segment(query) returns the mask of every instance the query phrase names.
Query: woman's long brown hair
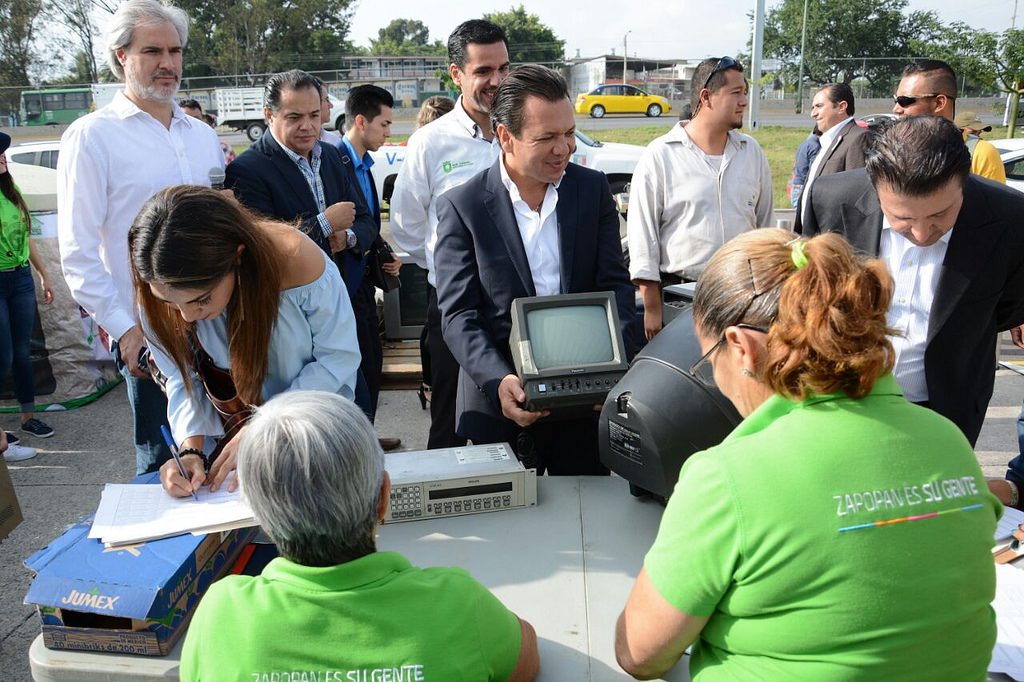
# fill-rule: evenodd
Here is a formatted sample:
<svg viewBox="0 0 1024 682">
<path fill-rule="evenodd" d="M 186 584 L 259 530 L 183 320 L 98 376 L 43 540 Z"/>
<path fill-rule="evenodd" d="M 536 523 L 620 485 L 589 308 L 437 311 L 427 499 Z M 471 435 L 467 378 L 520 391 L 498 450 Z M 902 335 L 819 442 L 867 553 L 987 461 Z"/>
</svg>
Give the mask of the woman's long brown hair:
<svg viewBox="0 0 1024 682">
<path fill-rule="evenodd" d="M 129 232 L 129 248 L 135 293 L 155 338 L 172 358 L 191 392 L 193 357 L 186 335 L 194 330 L 196 324 L 186 322 L 175 308 L 154 296 L 148 284 L 155 283 L 174 288 L 203 289 L 212 286 L 228 275 L 236 276 L 236 286 L 227 307 L 228 344 L 232 375 L 239 397 L 249 405 L 262 403 L 262 386 L 267 370 L 270 339 L 277 320 L 282 278 L 281 255 L 254 215 L 214 190 L 199 186 L 182 185 L 162 190 L 143 205 Z"/>
</svg>

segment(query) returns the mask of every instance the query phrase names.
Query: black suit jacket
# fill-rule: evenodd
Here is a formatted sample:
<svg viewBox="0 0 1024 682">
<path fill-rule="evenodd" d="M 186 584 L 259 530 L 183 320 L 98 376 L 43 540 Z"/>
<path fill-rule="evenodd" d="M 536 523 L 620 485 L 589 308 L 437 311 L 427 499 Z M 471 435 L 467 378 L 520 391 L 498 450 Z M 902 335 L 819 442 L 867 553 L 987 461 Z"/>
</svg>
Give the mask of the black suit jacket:
<svg viewBox="0 0 1024 682">
<path fill-rule="evenodd" d="M 502 416 L 496 393 L 501 379 L 515 371 L 509 347 L 510 309 L 513 299 L 536 295 L 530 267 L 508 192 L 500 180 L 500 160 L 464 184 L 445 193 L 438 201 L 438 234 L 434 260 L 444 339 L 461 367 L 456 412 L 457 433 L 478 442 L 514 441 L 517 426 Z M 570 163 L 558 187 L 557 215 L 562 293 L 614 291 L 626 348 L 631 348 L 631 322 L 635 314 L 634 292 L 622 255 L 618 219 L 605 174 Z"/>
<path fill-rule="evenodd" d="M 953 229 L 939 277 L 928 326 L 925 368 L 930 407 L 958 425 L 973 446 L 978 438 L 993 389 L 997 333 L 1024 323 L 1024 226 L 1020 225 L 1024 210 L 1024 195 L 972 174 L 965 180 L 963 204 Z M 827 231 L 842 233 L 856 249 L 873 256 L 878 256 L 883 218 L 876 193 L 863 169 L 820 178 L 814 186 L 803 234 L 810 236 Z"/>
<path fill-rule="evenodd" d="M 327 239 L 323 234 L 317 218 L 319 212 L 313 191 L 294 162 L 286 154 L 270 133 L 263 135 L 226 168 L 225 186 L 233 191 L 240 202 L 248 208 L 266 216 L 289 222 L 299 221 L 299 228 L 318 244 L 329 255 L 333 255 Z M 353 201 L 356 206 L 356 221 L 351 227 L 357 238 L 359 252 L 372 242 L 379 229 L 368 209 L 359 189 L 344 166 L 340 152 L 332 146 L 321 144 L 321 158 L 320 175 L 323 183 L 326 207 L 340 201 Z"/>
<path fill-rule="evenodd" d="M 802 194 L 795 213 L 795 231 L 800 232 L 802 228 L 801 220 L 803 209 L 803 204 L 808 194 L 813 192 L 817 186 L 817 179 L 824 176 L 865 167 L 865 159 L 867 140 L 867 131 L 859 126 L 855 120 L 851 120 L 843 126 L 838 135 L 831 145 L 829 149 L 823 149 L 818 153 L 825 155 L 814 176 L 816 182 L 811 186 L 810 191 Z M 810 182 L 811 178 L 806 181 Z"/>
</svg>

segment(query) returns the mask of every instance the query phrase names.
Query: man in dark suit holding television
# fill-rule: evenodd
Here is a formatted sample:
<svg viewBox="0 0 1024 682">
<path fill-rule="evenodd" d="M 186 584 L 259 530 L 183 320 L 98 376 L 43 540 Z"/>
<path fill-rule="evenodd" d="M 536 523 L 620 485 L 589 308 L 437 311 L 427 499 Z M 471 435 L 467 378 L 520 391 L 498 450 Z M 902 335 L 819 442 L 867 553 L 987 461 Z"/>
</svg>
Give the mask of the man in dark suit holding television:
<svg viewBox="0 0 1024 682">
<path fill-rule="evenodd" d="M 509 346 L 510 306 L 514 299 L 529 296 L 604 291 L 614 292 L 626 348 L 631 347 L 630 324 L 634 315 L 634 293 L 621 251 L 618 218 L 604 174 L 568 163 L 575 148 L 575 120 L 564 78 L 546 67 L 527 65 L 513 71 L 496 91 L 490 114 L 503 153 L 493 166 L 442 196 L 438 203 L 438 238 L 434 258 L 444 338 L 461 367 L 456 410 L 456 432 L 476 443 L 510 442 L 522 459 L 538 461 L 539 469 L 555 475 L 608 474 L 598 458 L 597 414 L 556 422 L 545 412 L 530 412 L 521 407 L 526 397 L 514 367 Z"/>
<path fill-rule="evenodd" d="M 264 111 L 268 126 L 264 134 L 226 169 L 226 185 L 244 206 L 263 215 L 290 222 L 300 220 L 300 229 L 330 255 L 350 249 L 360 253 L 371 244 L 378 231 L 377 226 L 343 162 L 340 152 L 332 146 L 320 144 L 320 84 L 314 77 L 299 69 L 272 75 L 265 86 Z"/>
<path fill-rule="evenodd" d="M 896 353 L 894 374 L 909 401 L 926 405 L 956 423 L 972 445 L 976 443 L 993 390 L 997 333 L 1024 324 L 1024 231 L 1019 223 L 1024 212 L 1024 195 L 970 173 L 970 158 L 959 131 L 948 119 L 932 116 L 902 118 L 874 141 L 867 155 L 866 168 L 820 178 L 810 197 L 803 234 L 809 236 L 828 231 L 842 233 L 855 248 L 885 261 L 894 280 L 894 295 L 886 322 L 899 333 L 891 337 Z"/>
</svg>

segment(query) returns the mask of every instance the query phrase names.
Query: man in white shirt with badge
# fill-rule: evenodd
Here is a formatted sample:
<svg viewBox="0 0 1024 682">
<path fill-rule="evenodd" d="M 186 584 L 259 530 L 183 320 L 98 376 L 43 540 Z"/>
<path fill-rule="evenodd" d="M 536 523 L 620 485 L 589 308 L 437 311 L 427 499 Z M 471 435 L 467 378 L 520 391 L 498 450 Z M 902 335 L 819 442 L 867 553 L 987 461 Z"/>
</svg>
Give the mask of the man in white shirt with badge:
<svg viewBox="0 0 1024 682">
<path fill-rule="evenodd" d="M 428 448 L 451 447 L 465 444 L 466 440 L 455 433 L 455 404 L 459 367 L 442 337 L 437 299 L 434 259 L 437 225 L 437 200 L 446 191 L 460 185 L 491 166 L 501 152 L 491 127 L 490 108 L 497 87 L 508 75 L 510 66 L 505 32 L 495 24 L 484 20 L 470 20 L 457 27 L 448 40 L 449 72 L 462 93 L 453 110 L 415 132 L 409 139 L 405 160 L 397 177 L 390 205 L 391 232 L 394 242 L 410 255 L 412 262 L 427 270 L 428 298 L 426 343 L 432 375 L 423 379 L 432 386 L 431 419 Z"/>
<path fill-rule="evenodd" d="M 695 281 L 716 249 L 740 233 L 769 224 L 772 214 L 772 194 L 770 170 L 765 153 L 753 138 L 738 132 L 748 103 L 748 89 L 741 64 L 730 57 L 704 60 L 695 71 L 691 96 L 694 111 L 691 120 L 674 125 L 671 131 L 649 143 L 632 176 L 627 225 L 631 278 L 639 288 L 644 302 L 644 331 L 648 341 L 662 329 L 662 285 Z"/>
<path fill-rule="evenodd" d="M 109 335 L 117 366 L 125 377 L 135 421 L 137 473 L 157 470 L 170 456 L 159 429 L 167 420 L 167 400 L 146 369 L 139 367 L 139 359 L 146 342 L 137 320 L 129 263 L 127 233 L 141 205 L 160 189 L 179 184 L 211 185 L 211 171 L 223 178 L 224 159 L 216 133 L 203 122 L 184 114 L 175 101 L 182 74 L 182 51 L 187 41 L 189 18 L 181 9 L 153 0 L 128 0 L 111 17 L 106 36 L 107 57 L 112 73 L 124 77 L 125 86 L 109 105 L 74 122 L 62 136 L 58 167 L 58 231 L 63 273 L 73 297 Z"/>
</svg>

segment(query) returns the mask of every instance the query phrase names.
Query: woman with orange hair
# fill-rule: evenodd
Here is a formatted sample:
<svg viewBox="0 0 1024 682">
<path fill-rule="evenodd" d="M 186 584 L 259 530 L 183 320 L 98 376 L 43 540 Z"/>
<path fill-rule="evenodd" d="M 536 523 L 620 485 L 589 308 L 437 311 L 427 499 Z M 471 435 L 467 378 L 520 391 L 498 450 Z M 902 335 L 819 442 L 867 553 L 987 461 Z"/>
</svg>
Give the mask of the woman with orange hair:
<svg viewBox="0 0 1024 682">
<path fill-rule="evenodd" d="M 746 679 L 791 680 L 886 679 L 984 680 L 997 632 L 991 606 L 996 581 L 990 548 L 1001 507 L 987 487 L 969 443 L 952 421 L 907 401 L 890 372 L 894 358 L 885 316 L 893 283 L 882 261 L 860 259 L 840 235 L 826 234 L 806 240 L 783 230 L 761 229 L 731 239 L 712 258 L 698 281 L 692 314 L 704 356 L 689 370 L 697 379 L 716 385 L 745 418 L 721 445 L 693 455 L 683 467 L 654 543 L 617 625 L 616 652 L 620 664 L 633 675 L 649 680 L 670 669 L 692 643 L 690 670 L 694 682 Z"/>
</svg>

